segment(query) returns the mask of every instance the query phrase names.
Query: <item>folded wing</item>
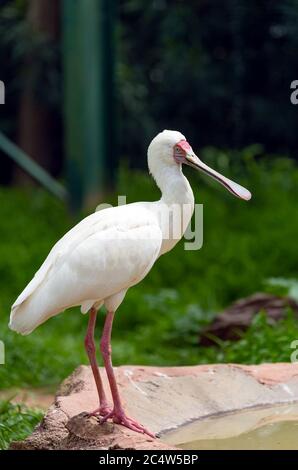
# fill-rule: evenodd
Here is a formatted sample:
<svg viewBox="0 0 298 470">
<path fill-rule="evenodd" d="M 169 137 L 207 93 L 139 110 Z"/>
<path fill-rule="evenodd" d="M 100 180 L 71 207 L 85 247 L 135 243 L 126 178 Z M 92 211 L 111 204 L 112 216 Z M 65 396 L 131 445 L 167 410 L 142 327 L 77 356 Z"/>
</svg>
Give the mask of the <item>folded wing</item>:
<svg viewBox="0 0 298 470">
<path fill-rule="evenodd" d="M 12 308 L 10 322 L 10 328 L 23 334 L 28 334 L 35 328 L 52 316 L 71 306 L 92 304 L 94 300 L 99 302 L 139 282 L 148 272 L 159 255 L 162 239 L 162 235 L 155 215 L 140 204 L 131 204 L 98 212 L 86 218 L 65 235 L 52 249 L 45 261 L 32 280 L 17 299 Z"/>
</svg>

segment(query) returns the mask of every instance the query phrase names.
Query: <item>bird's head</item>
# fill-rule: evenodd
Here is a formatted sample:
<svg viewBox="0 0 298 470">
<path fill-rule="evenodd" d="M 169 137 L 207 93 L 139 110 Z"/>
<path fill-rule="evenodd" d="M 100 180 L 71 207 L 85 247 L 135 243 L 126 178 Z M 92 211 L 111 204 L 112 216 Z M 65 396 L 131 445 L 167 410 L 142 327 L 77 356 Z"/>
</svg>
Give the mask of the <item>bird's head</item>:
<svg viewBox="0 0 298 470">
<path fill-rule="evenodd" d="M 148 163 L 150 172 L 155 175 L 161 167 L 176 167 L 185 164 L 203 172 L 216 180 L 228 189 L 231 193 L 240 198 L 246 200 L 251 200 L 251 193 L 243 187 L 227 178 L 211 168 L 204 163 L 199 158 L 194 152 L 191 146 L 187 141 L 183 134 L 177 131 L 165 130 L 158 134 L 151 142 L 148 148 Z"/>
</svg>

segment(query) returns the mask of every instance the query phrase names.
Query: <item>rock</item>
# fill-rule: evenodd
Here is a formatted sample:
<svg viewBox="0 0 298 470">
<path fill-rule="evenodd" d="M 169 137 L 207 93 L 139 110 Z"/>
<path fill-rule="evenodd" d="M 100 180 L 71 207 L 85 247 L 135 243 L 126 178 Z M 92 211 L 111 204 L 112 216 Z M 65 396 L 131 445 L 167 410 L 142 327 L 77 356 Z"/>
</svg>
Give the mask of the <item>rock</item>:
<svg viewBox="0 0 298 470">
<path fill-rule="evenodd" d="M 292 309 L 297 316 L 298 314 L 298 303 L 294 300 L 288 297 L 279 297 L 274 295 L 263 293 L 257 293 L 234 303 L 227 309 L 216 316 L 211 324 L 204 330 L 200 336 L 200 344 L 204 346 L 212 345 L 216 344 L 212 337 L 216 337 L 222 340 L 239 340 L 239 332 L 243 332 L 250 326 L 254 316 L 261 311 L 266 312 L 269 321 L 273 323 L 283 318 L 288 308 Z"/>
<path fill-rule="evenodd" d="M 294 364 L 264 364 L 259 366 L 221 365 L 195 366 L 166 368 L 131 366 L 117 367 L 115 371 L 127 413 L 151 430 L 159 435 L 162 439 L 153 439 L 110 422 L 101 425 L 98 419 L 87 414 L 98 406 L 97 396 L 91 369 L 86 366 L 81 366 L 75 370 L 73 374 L 63 382 L 57 393 L 54 404 L 50 406 L 42 422 L 26 440 L 12 443 L 10 448 L 19 450 L 36 449 L 40 450 L 61 449 L 76 450 L 101 449 L 170 449 L 175 447 L 163 442 L 163 438 L 187 423 L 208 417 L 216 417 L 239 410 L 252 409 L 277 404 L 298 403 L 298 363 Z M 104 371 L 102 375 L 107 389 L 107 381 Z"/>
</svg>

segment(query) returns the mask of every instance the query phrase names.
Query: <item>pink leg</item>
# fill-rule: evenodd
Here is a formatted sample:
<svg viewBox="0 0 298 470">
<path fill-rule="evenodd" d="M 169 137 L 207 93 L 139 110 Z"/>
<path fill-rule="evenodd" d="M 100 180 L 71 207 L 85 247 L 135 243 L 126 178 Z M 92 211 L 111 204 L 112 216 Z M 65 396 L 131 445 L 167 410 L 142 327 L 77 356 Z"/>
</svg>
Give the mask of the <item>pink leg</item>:
<svg viewBox="0 0 298 470">
<path fill-rule="evenodd" d="M 114 404 L 113 410 L 105 415 L 101 421 L 102 423 L 111 418 L 112 418 L 114 422 L 122 425 L 137 432 L 149 435 L 149 436 L 154 438 L 155 436 L 136 421 L 126 416 L 125 412 L 122 405 L 112 365 L 111 356 L 112 351 L 111 348 L 111 334 L 114 316 L 114 312 L 108 312 L 105 323 L 101 340 L 100 347 L 109 382 Z"/>
<path fill-rule="evenodd" d="M 96 322 L 97 313 L 96 309 L 92 307 L 90 311 L 87 331 L 85 339 L 85 347 L 90 363 L 95 381 L 98 393 L 99 399 L 99 408 L 93 411 L 90 415 L 105 415 L 111 411 L 111 409 L 108 404 L 104 390 L 102 381 L 100 375 L 98 366 L 96 358 L 96 350 L 94 342 L 94 333 Z"/>
</svg>

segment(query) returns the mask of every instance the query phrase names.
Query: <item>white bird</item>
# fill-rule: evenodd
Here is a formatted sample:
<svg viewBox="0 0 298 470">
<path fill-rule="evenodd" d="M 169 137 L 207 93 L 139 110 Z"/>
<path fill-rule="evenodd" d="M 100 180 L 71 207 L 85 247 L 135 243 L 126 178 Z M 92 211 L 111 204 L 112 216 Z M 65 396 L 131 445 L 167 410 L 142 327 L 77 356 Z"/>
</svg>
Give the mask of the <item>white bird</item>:
<svg viewBox="0 0 298 470">
<path fill-rule="evenodd" d="M 153 202 L 141 202 L 105 209 L 94 213 L 85 218 L 58 241 L 34 277 L 17 299 L 12 307 L 9 326 L 13 330 L 25 335 L 30 333 L 49 318 L 70 307 L 81 306 L 82 313 L 89 313 L 89 320 L 85 343 L 86 350 L 90 361 L 99 397 L 99 408 L 92 413 L 103 416 L 101 423 L 110 418 L 114 421 L 138 432 L 154 436 L 141 425 L 127 416 L 123 408 L 112 366 L 110 341 L 114 314 L 122 302 L 128 289 L 142 280 L 148 273 L 159 256 L 171 250 L 183 235 L 190 221 L 194 208 L 194 196 L 190 185 L 182 171 L 183 163 L 202 171 L 217 180 L 236 196 L 246 200 L 252 198 L 249 191 L 221 175 L 202 162 L 195 154 L 181 132 L 164 130 L 153 139 L 148 148 L 148 167 L 162 194 L 161 200 Z M 96 360 L 94 340 L 94 332 L 98 308 L 104 305 L 107 311 L 100 347 L 111 391 L 113 402 L 112 409 L 108 404 Z"/>
</svg>

